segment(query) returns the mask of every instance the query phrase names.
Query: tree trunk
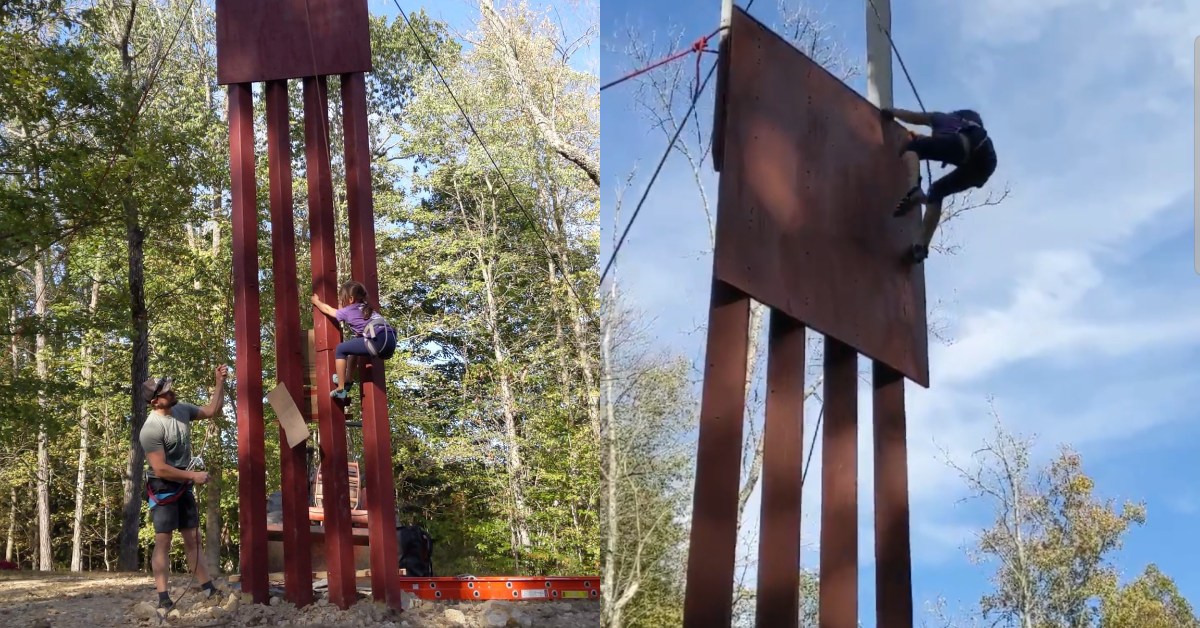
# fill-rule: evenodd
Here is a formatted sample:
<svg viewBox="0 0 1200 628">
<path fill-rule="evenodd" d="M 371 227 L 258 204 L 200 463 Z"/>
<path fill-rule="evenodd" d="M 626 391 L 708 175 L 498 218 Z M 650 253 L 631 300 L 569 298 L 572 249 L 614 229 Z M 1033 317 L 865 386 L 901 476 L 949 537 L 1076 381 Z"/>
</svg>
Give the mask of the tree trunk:
<svg viewBox="0 0 1200 628">
<path fill-rule="evenodd" d="M 520 549 L 528 547 L 532 544 L 527 522 L 527 512 L 522 484 L 523 468 L 517 425 L 517 405 L 512 390 L 507 351 L 500 333 L 498 309 L 496 304 L 492 259 L 484 249 L 485 232 L 495 228 L 495 188 L 487 181 L 492 207 L 489 211 L 481 198 L 477 205 L 479 228 L 473 228 L 459 189 L 455 185 L 455 195 L 464 226 L 474 240 L 473 249 L 484 283 L 486 309 L 485 313 L 495 361 L 508 455 L 506 461 L 511 502 L 510 523 L 512 534 L 514 558 L 519 569 Z M 491 221 L 484 215 L 491 212 Z M 483 227 L 490 221 L 491 227 Z"/>
<path fill-rule="evenodd" d="M 36 480 L 37 488 L 37 504 L 39 567 L 40 571 L 49 571 L 53 569 L 53 558 L 51 550 L 51 536 L 49 493 L 50 471 L 48 434 L 44 419 L 47 413 L 44 389 L 48 376 L 45 327 L 47 307 L 47 284 L 44 251 L 38 250 L 35 257 L 34 288 L 35 293 L 34 309 L 40 325 L 36 337 L 36 351 L 35 356 L 36 368 L 39 381 L 38 405 L 42 413 L 37 436 L 38 446 Z"/>
<path fill-rule="evenodd" d="M 535 127 L 540 137 L 560 156 L 573 163 L 582 170 L 597 188 L 600 184 L 600 164 L 582 149 L 569 143 L 558 133 L 552 120 L 546 116 L 534 101 L 533 91 L 528 84 L 521 69 L 514 44 L 515 34 L 511 32 L 503 18 L 495 9 L 491 0 L 480 0 L 479 4 L 483 20 L 495 36 L 502 49 L 501 62 L 515 94 Z"/>
<path fill-rule="evenodd" d="M 10 349 L 12 362 L 13 376 L 15 379 L 20 370 L 19 353 L 19 348 L 17 328 L 17 318 L 16 298 L 14 295 L 12 308 L 10 310 L 10 328 L 11 332 L 10 341 Z"/>
<path fill-rule="evenodd" d="M 82 571 L 82 537 L 84 502 L 86 495 L 85 485 L 87 474 L 88 448 L 90 413 L 85 402 L 80 409 L 80 444 L 78 461 L 72 548 L 71 571 Z M 90 389 L 93 383 L 93 372 L 90 347 L 85 341 L 81 349 L 82 373 L 85 387 Z M 97 309 L 100 284 L 98 276 L 93 275 L 89 307 L 89 312 L 94 316 Z"/>
<path fill-rule="evenodd" d="M 604 515 L 607 522 L 606 545 L 602 583 L 602 625 L 608 628 L 622 628 L 622 607 L 618 605 L 616 574 L 617 553 L 619 545 L 618 462 L 618 437 L 613 404 L 613 382 L 610 348 L 611 340 L 611 309 L 615 307 L 615 277 L 613 283 L 613 298 L 609 305 L 610 314 L 605 323 L 601 347 L 603 364 L 605 437 L 604 442 L 606 456 L 605 489 L 606 501 Z"/>
<path fill-rule="evenodd" d="M 16 488 L 10 488 L 10 495 L 9 525 L 6 539 L 5 560 L 12 561 L 13 557 L 16 514 Z M 15 378 L 19 371 L 19 355 L 18 336 L 16 332 L 17 313 L 15 297 L 10 312 L 10 328 L 12 332 L 10 339 L 10 346 L 13 369 L 13 377 Z"/>
<path fill-rule="evenodd" d="M 750 316 L 747 359 L 744 391 L 747 413 L 751 415 L 747 420 L 753 419 L 750 397 L 757 365 L 760 361 L 761 343 L 761 334 L 766 306 L 756 301 L 752 301 Z M 754 451 L 747 475 L 739 494 L 737 515 L 740 529 L 744 511 L 749 498 L 760 479 L 763 458 L 765 430 L 759 430 L 754 445 Z"/>
<path fill-rule="evenodd" d="M 588 348 L 594 345 L 588 342 L 587 332 L 584 321 L 585 314 L 582 306 L 577 297 L 569 300 L 566 310 L 570 319 L 574 336 L 579 367 L 583 377 L 587 395 L 587 408 L 589 420 L 598 438 L 600 431 L 599 391 L 593 369 L 592 358 Z M 560 260 L 568 260 L 568 252 L 563 242 L 558 242 L 558 256 Z M 570 277 L 570 269 L 563 267 L 564 274 Z M 568 284 L 567 289 L 573 290 Z"/>
<path fill-rule="evenodd" d="M 120 541 L 120 568 L 124 571 L 136 571 L 139 565 L 138 538 L 142 502 L 141 493 L 141 480 L 145 458 L 139 439 L 141 430 L 147 414 L 147 402 L 141 393 L 141 384 L 149 377 L 148 334 L 148 325 L 144 286 L 144 267 L 143 233 L 139 225 L 139 215 L 137 203 L 127 195 L 123 201 L 126 215 L 131 319 L 133 323 L 135 334 L 132 345 L 131 378 L 132 385 L 130 449 L 128 455 L 126 472 L 122 479 L 124 503 Z"/>
<path fill-rule="evenodd" d="M 14 538 L 16 531 L 16 520 L 17 492 L 15 487 L 10 489 L 10 499 L 9 522 L 6 542 L 5 555 L 5 561 L 13 561 L 14 542 Z"/>
<path fill-rule="evenodd" d="M 130 374 L 132 387 L 130 448 L 126 471 L 122 479 L 123 491 L 123 507 L 119 557 L 121 570 L 136 571 L 139 565 L 138 536 L 141 511 L 141 480 L 145 457 L 139 441 L 141 428 L 145 421 L 147 401 L 142 397 L 141 384 L 149 377 L 148 336 L 148 318 L 145 301 L 144 278 L 144 234 L 141 229 L 138 202 L 130 193 L 121 197 L 125 216 L 129 277 L 130 313 L 134 331 Z M 123 34 L 117 46 L 121 58 L 125 93 L 131 111 L 139 96 L 134 86 L 134 73 L 130 42 L 137 9 L 137 1 L 131 3 Z M 130 129 L 128 142 L 121 150 L 122 155 L 129 156 L 136 141 L 137 131 L 135 127 Z M 133 175 L 125 176 L 124 185 L 125 190 L 133 190 Z"/>
<path fill-rule="evenodd" d="M 107 478 L 107 474 L 101 471 L 101 498 L 103 506 L 103 525 L 104 529 L 103 546 L 103 558 L 106 572 L 111 571 L 111 564 L 109 556 L 110 528 L 108 501 Z"/>
<path fill-rule="evenodd" d="M 496 361 L 506 443 L 508 448 L 507 465 L 513 504 L 512 520 L 516 543 L 521 548 L 529 547 L 531 543 L 527 522 L 527 514 L 522 483 L 523 465 L 516 421 L 517 408 L 511 385 L 511 379 L 508 370 L 508 356 L 499 329 L 498 314 L 494 294 L 494 281 L 491 262 L 484 259 L 482 250 L 477 248 L 478 255 L 484 279 L 487 307 L 487 316 L 492 336 L 493 353 Z"/>
</svg>

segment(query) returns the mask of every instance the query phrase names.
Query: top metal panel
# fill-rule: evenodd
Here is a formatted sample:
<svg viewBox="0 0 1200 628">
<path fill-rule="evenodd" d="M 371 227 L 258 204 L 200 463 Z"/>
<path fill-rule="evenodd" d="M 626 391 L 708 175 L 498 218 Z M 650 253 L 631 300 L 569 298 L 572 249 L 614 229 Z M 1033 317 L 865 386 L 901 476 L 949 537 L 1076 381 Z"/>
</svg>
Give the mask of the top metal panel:
<svg viewBox="0 0 1200 628">
<path fill-rule="evenodd" d="M 218 82 L 222 85 L 371 71 L 371 58 L 367 0 L 216 0 Z"/>
<path fill-rule="evenodd" d="M 729 76 L 718 99 L 725 99 L 724 148 L 716 237 L 715 276 L 766 304 L 892 368 L 924 387 L 929 385 L 924 266 L 906 262 L 906 252 L 919 237 L 919 211 L 897 219 L 891 213 L 907 187 L 904 166 L 897 155 L 906 135 L 899 123 L 884 123 L 877 108 L 762 24 L 735 7 L 732 24 Z"/>
</svg>

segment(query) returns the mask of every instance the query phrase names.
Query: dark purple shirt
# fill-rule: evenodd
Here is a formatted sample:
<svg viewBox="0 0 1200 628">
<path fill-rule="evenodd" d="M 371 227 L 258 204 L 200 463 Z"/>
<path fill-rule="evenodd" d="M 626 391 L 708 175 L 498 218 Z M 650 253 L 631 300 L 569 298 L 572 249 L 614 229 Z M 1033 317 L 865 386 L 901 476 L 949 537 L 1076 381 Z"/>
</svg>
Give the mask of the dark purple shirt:
<svg viewBox="0 0 1200 628">
<path fill-rule="evenodd" d="M 930 120 L 930 126 L 934 134 L 953 134 L 961 132 L 969 128 L 977 127 L 978 124 L 957 113 L 944 114 L 939 112 L 931 113 Z"/>
<path fill-rule="evenodd" d="M 363 316 L 361 304 L 356 303 L 337 309 L 336 319 L 340 322 L 346 322 L 356 336 L 361 336 L 367 324 L 367 319 Z"/>
</svg>

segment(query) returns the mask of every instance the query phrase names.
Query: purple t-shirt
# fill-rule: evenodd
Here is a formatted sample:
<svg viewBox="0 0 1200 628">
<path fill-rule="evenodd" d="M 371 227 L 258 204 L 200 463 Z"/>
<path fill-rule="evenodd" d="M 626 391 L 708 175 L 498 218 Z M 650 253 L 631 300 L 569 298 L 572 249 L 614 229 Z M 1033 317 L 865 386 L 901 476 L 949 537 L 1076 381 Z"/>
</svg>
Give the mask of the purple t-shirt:
<svg viewBox="0 0 1200 628">
<path fill-rule="evenodd" d="M 956 112 L 947 114 L 936 112 L 931 114 L 930 119 L 930 125 L 934 134 L 954 134 L 979 125 L 978 123 Z"/>
<path fill-rule="evenodd" d="M 363 317 L 362 304 L 354 303 L 337 310 L 336 319 L 340 322 L 346 322 L 357 337 L 362 335 L 367 323 L 367 318 Z"/>
</svg>

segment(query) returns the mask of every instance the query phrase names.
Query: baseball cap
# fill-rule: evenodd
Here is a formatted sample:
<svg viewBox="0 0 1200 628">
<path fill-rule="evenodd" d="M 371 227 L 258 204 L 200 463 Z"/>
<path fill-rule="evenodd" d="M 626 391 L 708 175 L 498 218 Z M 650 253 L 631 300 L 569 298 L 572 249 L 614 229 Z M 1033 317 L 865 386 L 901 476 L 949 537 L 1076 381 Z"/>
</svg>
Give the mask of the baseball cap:
<svg viewBox="0 0 1200 628">
<path fill-rule="evenodd" d="M 167 377 L 159 378 L 150 377 L 143 384 L 143 392 L 144 398 L 148 401 L 169 391 L 173 390 L 172 386 L 173 382 L 172 378 Z"/>
</svg>

